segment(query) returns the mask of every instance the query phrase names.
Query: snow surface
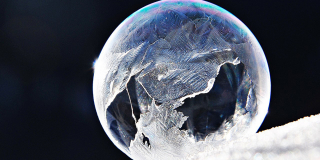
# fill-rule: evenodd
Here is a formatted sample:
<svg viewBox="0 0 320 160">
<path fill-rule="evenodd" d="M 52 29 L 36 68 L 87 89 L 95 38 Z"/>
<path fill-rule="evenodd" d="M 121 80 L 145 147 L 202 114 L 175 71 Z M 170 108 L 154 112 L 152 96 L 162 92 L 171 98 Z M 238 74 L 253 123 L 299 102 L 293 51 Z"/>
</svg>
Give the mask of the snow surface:
<svg viewBox="0 0 320 160">
<path fill-rule="evenodd" d="M 214 148 L 212 152 L 205 152 L 198 154 L 193 157 L 189 158 L 193 160 L 199 159 L 204 160 L 243 160 L 245 159 L 262 160 L 320 160 L 320 114 L 312 116 L 303 118 L 285 125 L 260 132 L 250 137 L 243 138 L 239 139 L 223 144 L 216 148 Z"/>
</svg>

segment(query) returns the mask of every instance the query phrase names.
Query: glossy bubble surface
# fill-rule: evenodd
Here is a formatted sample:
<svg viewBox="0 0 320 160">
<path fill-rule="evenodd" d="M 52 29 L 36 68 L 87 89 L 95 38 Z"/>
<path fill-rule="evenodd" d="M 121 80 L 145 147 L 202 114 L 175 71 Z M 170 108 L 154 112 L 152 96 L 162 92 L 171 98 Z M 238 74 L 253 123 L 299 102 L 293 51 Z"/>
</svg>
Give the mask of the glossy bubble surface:
<svg viewBox="0 0 320 160">
<path fill-rule="evenodd" d="M 225 141 L 243 136 L 249 136 L 256 132 L 267 113 L 270 96 L 270 79 L 268 67 L 263 51 L 258 42 L 248 28 L 239 20 L 229 12 L 213 4 L 198 0 L 175 0 L 173 1 L 162 1 L 151 4 L 135 12 L 120 24 L 107 41 L 95 65 L 93 89 L 96 108 L 101 124 L 109 137 L 117 147 L 133 159 L 186 159 L 198 154 L 207 152 Z"/>
</svg>

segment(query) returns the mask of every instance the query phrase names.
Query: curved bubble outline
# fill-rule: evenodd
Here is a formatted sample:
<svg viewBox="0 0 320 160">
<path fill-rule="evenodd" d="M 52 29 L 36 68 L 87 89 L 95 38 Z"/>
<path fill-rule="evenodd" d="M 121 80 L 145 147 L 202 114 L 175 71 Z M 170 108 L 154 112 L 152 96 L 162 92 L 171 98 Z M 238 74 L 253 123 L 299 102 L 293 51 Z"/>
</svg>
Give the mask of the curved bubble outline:
<svg viewBox="0 0 320 160">
<path fill-rule="evenodd" d="M 156 11 L 157 7 L 164 4 L 176 4 L 182 7 L 189 6 L 185 3 L 194 5 L 202 9 L 205 11 L 214 15 L 219 15 L 224 18 L 230 20 L 234 24 L 233 27 L 235 27 L 242 33 L 248 36 L 256 41 L 251 41 L 252 45 L 256 47 L 257 52 L 259 52 L 263 54 L 259 60 L 258 64 L 263 64 L 262 68 L 263 68 L 265 73 L 268 77 L 265 82 L 266 86 L 262 88 L 263 92 L 269 93 L 260 104 L 263 107 L 258 107 L 262 110 L 259 110 L 260 113 L 265 115 L 268 111 L 268 106 L 270 101 L 271 91 L 271 85 L 269 67 L 268 67 L 266 58 L 262 49 L 258 41 L 246 25 L 240 20 L 235 16 L 223 8 L 219 6 L 209 2 L 201 0 L 161 0 L 163 1 L 158 1 L 141 8 L 133 13 L 124 20 L 114 31 L 110 36 L 104 46 L 101 52 L 102 53 L 109 49 L 113 45 L 109 45 L 116 35 L 117 36 L 121 29 L 133 22 L 137 21 L 136 17 L 137 18 L 141 17 L 140 14 L 144 14 Z M 130 157 L 130 152 L 121 147 L 118 141 L 112 135 L 108 130 L 104 129 L 107 134 L 110 139 L 119 149 Z M 99 112 L 97 107 L 96 110 L 100 121 L 103 128 L 107 127 L 107 125 L 102 118 L 106 115 L 105 111 Z M 256 122 L 255 126 L 260 126 L 262 121 L 264 120 L 265 116 L 264 116 L 259 118 Z M 95 101 L 96 107 L 98 102 Z M 97 60 L 94 65 L 97 65 Z M 95 80 L 93 85 L 95 86 Z M 104 115 L 100 114 L 103 113 Z M 93 89 L 94 91 L 94 86 Z"/>
</svg>

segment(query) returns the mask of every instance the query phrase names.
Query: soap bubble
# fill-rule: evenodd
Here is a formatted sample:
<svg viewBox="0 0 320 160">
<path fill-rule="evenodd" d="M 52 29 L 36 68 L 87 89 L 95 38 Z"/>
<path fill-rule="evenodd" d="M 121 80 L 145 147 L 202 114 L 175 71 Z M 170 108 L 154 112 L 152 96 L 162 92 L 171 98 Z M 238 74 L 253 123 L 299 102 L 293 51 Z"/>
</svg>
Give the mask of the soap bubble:
<svg viewBox="0 0 320 160">
<path fill-rule="evenodd" d="M 243 23 L 230 13 L 216 5 L 200 0 L 175 0 L 171 1 L 160 1 L 149 5 L 135 12 L 120 24 L 109 38 L 94 66 L 95 70 L 93 88 L 95 104 L 99 119 L 108 136 L 117 147 L 130 157 L 134 159 L 187 159 L 199 154 L 210 152 L 215 147 L 232 139 L 254 134 L 261 124 L 267 112 L 270 96 L 270 79 L 268 67 L 263 51 L 255 37 Z"/>
</svg>

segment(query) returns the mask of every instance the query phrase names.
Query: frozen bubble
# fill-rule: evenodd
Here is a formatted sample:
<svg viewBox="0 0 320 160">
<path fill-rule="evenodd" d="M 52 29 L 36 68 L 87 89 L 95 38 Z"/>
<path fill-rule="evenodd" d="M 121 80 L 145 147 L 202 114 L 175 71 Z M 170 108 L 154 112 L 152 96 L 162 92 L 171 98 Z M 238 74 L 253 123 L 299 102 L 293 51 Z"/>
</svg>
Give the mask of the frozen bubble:
<svg viewBox="0 0 320 160">
<path fill-rule="evenodd" d="M 182 159 L 199 153 L 227 140 L 255 133 L 261 124 L 267 112 L 270 96 L 270 78 L 267 63 L 263 52 L 258 42 L 250 31 L 243 23 L 230 13 L 216 5 L 201 0 L 175 0 L 156 2 L 138 10 L 121 23 L 108 39 L 94 67 L 95 68 L 93 88 L 95 105 L 101 123 L 107 134 L 117 147 L 133 159 Z"/>
</svg>

